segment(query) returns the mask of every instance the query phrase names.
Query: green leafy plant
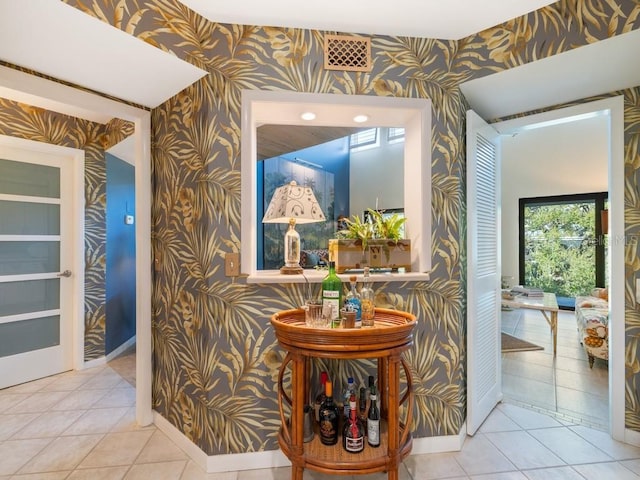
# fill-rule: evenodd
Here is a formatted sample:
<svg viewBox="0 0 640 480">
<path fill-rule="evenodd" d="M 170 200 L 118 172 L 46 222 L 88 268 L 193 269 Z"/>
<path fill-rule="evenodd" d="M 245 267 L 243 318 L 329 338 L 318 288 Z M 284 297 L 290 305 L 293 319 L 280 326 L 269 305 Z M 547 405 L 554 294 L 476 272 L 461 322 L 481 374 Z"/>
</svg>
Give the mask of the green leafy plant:
<svg viewBox="0 0 640 480">
<path fill-rule="evenodd" d="M 363 250 L 365 250 L 370 239 L 374 238 L 374 233 L 373 224 L 370 222 L 362 220 L 358 215 L 354 215 L 350 218 L 344 220 L 345 224 L 347 228 L 336 232 L 336 238 L 341 239 L 352 239 L 360 241 Z"/>
<path fill-rule="evenodd" d="M 386 217 L 383 215 L 384 211 L 380 211 L 368 209 L 368 212 L 373 223 L 374 234 L 374 238 L 387 239 L 393 240 L 395 242 L 401 239 L 403 226 L 406 221 L 406 218 L 400 216 L 396 213 Z"/>
<path fill-rule="evenodd" d="M 360 241 L 363 251 L 367 248 L 369 241 L 375 239 L 388 239 L 396 242 L 401 239 L 402 228 L 407 219 L 399 216 L 397 213 L 385 217 L 382 211 L 367 209 L 368 215 L 368 220 L 361 219 L 358 215 L 353 215 L 351 218 L 345 219 L 346 229 L 336 232 L 336 238 L 343 239 L 354 239 Z"/>
</svg>

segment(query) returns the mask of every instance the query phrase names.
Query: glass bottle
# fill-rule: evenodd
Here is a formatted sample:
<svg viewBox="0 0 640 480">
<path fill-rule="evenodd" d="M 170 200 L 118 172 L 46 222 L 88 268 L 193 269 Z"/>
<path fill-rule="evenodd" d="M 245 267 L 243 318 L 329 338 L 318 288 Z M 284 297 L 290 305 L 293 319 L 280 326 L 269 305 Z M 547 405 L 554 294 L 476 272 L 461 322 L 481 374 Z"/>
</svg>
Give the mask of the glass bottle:
<svg viewBox="0 0 640 480">
<path fill-rule="evenodd" d="M 362 424 L 365 429 L 365 436 L 366 434 L 366 428 L 368 411 L 367 408 L 367 403 L 366 388 L 363 386 L 361 386 L 359 392 L 358 416 L 358 417 Z"/>
<path fill-rule="evenodd" d="M 338 408 L 333 399 L 333 390 L 331 381 L 330 380 L 325 383 L 325 391 L 326 397 L 320 408 L 319 414 L 320 422 L 320 426 L 319 430 L 321 443 L 325 445 L 335 445 L 338 441 L 339 415 Z"/>
<path fill-rule="evenodd" d="M 349 400 L 350 406 L 350 410 L 349 420 L 345 424 L 343 431 L 343 447 L 347 452 L 354 453 L 360 453 L 364 448 L 364 427 L 356 414 L 356 403 L 355 394 L 353 394 Z"/>
<path fill-rule="evenodd" d="M 326 371 L 322 371 L 320 375 L 320 382 L 319 387 L 316 393 L 313 405 L 314 409 L 314 415 L 316 422 L 319 422 L 319 412 L 322 402 L 326 399 L 325 390 L 325 385 L 328 379 L 328 375 Z"/>
<path fill-rule="evenodd" d="M 346 296 L 344 301 L 345 309 L 357 312 L 356 313 L 356 328 L 361 327 L 361 315 L 362 311 L 361 304 L 360 295 L 357 291 L 356 287 L 357 283 L 357 277 L 353 275 L 349 277 L 350 283 L 350 289 Z"/>
<path fill-rule="evenodd" d="M 343 414 L 345 422 L 349 420 L 350 402 L 351 395 L 355 395 L 355 383 L 353 377 L 349 377 L 347 385 L 343 393 Z"/>
<path fill-rule="evenodd" d="M 342 304 L 342 282 L 335 272 L 335 261 L 329 261 L 329 272 L 322 282 L 322 296 L 323 312 L 331 312 L 330 315 L 332 326 L 336 320 L 339 322 L 340 309 Z"/>
<path fill-rule="evenodd" d="M 369 375 L 368 378 L 368 386 L 366 391 L 367 411 L 367 413 L 371 403 L 370 396 L 372 391 L 376 388 L 375 385 L 375 378 L 373 375 Z M 380 409 L 382 405 L 380 392 L 378 390 L 377 395 L 377 401 L 378 409 Z"/>
<path fill-rule="evenodd" d="M 368 444 L 373 447 L 380 447 L 380 414 L 377 402 L 377 394 L 375 386 L 373 385 L 370 397 L 371 404 L 368 412 L 367 423 L 367 434 Z"/>
<path fill-rule="evenodd" d="M 369 275 L 369 267 L 364 267 L 363 284 L 360 294 L 361 302 L 361 317 L 362 327 L 370 327 L 374 326 L 375 306 L 374 292 L 372 286 Z"/>
</svg>

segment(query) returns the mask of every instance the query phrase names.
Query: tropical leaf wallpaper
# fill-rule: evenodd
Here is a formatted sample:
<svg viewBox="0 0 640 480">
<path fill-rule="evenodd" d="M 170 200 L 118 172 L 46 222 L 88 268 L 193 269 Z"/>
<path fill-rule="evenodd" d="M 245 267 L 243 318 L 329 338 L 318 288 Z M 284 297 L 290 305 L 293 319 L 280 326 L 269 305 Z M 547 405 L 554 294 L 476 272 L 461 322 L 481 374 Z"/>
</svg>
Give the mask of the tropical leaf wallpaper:
<svg viewBox="0 0 640 480">
<path fill-rule="evenodd" d="M 224 255 L 240 250 L 240 113 L 242 89 L 252 89 L 430 98 L 433 104 L 432 151 L 432 241 L 433 269 L 430 282 L 376 284 L 378 304 L 414 312 L 419 319 L 415 346 L 408 356 L 416 388 L 415 437 L 457 435 L 466 419 L 465 203 L 465 101 L 459 89 L 461 83 L 640 28 L 640 4 L 633 0 L 564 0 L 459 41 L 372 35 L 373 70 L 367 74 L 323 71 L 322 31 L 211 23 L 174 0 L 65 0 L 73 6 L 207 71 L 208 75 L 152 111 L 153 205 L 153 250 L 159 265 L 153 284 L 154 408 L 209 455 L 277 449 L 278 412 L 276 400 L 277 371 L 283 356 L 267 320 L 273 312 L 300 304 L 304 296 L 302 285 L 250 285 L 224 276 Z M 626 245 L 626 426 L 640 432 L 640 324 L 633 293 L 633 280 L 640 272 L 638 243 Z M 640 183 L 640 89 L 634 88 L 620 92 L 625 98 L 626 234 L 640 236 L 638 187 Z M 367 362 L 318 362 L 314 369 L 326 368 L 343 379 L 348 372 L 359 378 L 372 368 Z M 100 190 L 87 196 L 93 202 L 101 198 Z M 95 261 L 88 248 L 88 263 Z"/>
<path fill-rule="evenodd" d="M 105 357 L 105 339 L 106 317 L 105 313 L 106 219 L 106 173 L 105 150 L 118 143 L 133 133 L 133 124 L 116 118 L 105 125 L 64 115 L 5 99 L 0 99 L 0 134 L 43 142 L 84 150 L 85 154 L 85 303 L 85 361 Z"/>
</svg>

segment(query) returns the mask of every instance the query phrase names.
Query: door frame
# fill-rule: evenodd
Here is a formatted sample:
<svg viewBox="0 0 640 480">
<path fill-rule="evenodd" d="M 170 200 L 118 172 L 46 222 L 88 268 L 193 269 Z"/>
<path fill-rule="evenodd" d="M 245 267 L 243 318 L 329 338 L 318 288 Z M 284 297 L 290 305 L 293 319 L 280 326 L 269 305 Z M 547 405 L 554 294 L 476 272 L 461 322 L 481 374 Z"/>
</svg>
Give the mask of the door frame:
<svg viewBox="0 0 640 480">
<path fill-rule="evenodd" d="M 523 131 L 566 122 L 573 119 L 586 118 L 597 115 L 604 115 L 608 116 L 609 134 L 608 182 L 609 206 L 609 276 L 610 280 L 609 291 L 610 324 L 609 339 L 609 432 L 613 439 L 634 444 L 638 442 L 637 433 L 625 428 L 625 315 L 624 210 L 624 96 L 614 96 L 604 99 L 491 124 L 502 135 L 513 135 Z M 611 275 L 614 270 L 618 275 Z"/>
<path fill-rule="evenodd" d="M 96 118 L 118 118 L 134 123 L 135 163 L 136 269 L 137 273 L 136 292 L 136 420 L 141 425 L 147 425 L 153 422 L 151 386 L 152 381 L 151 346 L 151 175 L 150 131 L 151 121 L 149 111 L 122 103 L 85 91 L 6 67 L 0 65 L 0 97 L 40 107 L 68 115 L 95 121 Z M 82 307 L 82 320 L 75 346 L 74 369 L 84 369 L 84 298 L 79 302 Z M 80 251 L 84 251 L 84 239 L 83 237 Z M 84 191 L 83 184 L 80 191 Z"/>
<path fill-rule="evenodd" d="M 71 368 L 78 369 L 84 358 L 84 279 L 85 275 L 84 250 L 85 223 L 84 218 L 84 178 L 85 156 L 83 150 L 5 135 L 0 135 L 0 145 L 12 149 L 26 150 L 47 155 L 54 155 L 58 157 L 65 157 L 72 162 L 71 169 L 73 177 L 71 181 L 72 189 L 70 218 L 71 222 L 71 236 L 68 246 L 75 253 L 72 257 L 71 265 L 61 265 L 61 271 L 70 267 L 73 273 L 72 278 L 68 281 L 72 282 L 72 305 L 70 318 L 71 340 L 70 351 L 65 353 L 65 357 L 70 356 L 70 361 L 64 361 Z M 61 321 L 65 320 L 61 315 Z"/>
</svg>

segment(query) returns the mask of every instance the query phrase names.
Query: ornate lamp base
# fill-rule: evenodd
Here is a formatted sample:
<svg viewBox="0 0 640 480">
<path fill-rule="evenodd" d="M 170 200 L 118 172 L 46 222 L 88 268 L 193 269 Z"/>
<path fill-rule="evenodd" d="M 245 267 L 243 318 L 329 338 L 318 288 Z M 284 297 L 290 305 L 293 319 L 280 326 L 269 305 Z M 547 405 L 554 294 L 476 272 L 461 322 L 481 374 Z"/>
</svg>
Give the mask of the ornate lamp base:
<svg viewBox="0 0 640 480">
<path fill-rule="evenodd" d="M 288 275 L 295 274 L 300 274 L 304 273 L 302 267 L 298 266 L 292 267 L 285 266 L 281 267 L 280 272 L 282 274 Z"/>
</svg>

